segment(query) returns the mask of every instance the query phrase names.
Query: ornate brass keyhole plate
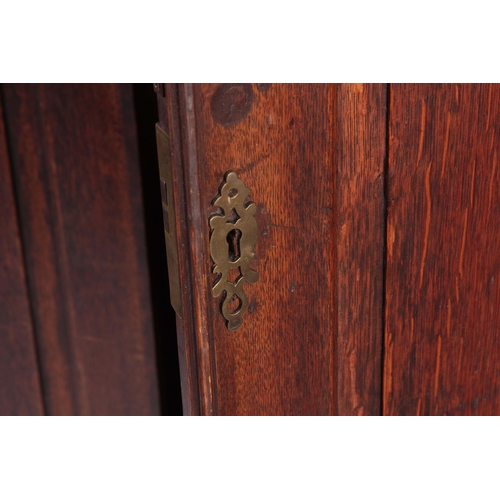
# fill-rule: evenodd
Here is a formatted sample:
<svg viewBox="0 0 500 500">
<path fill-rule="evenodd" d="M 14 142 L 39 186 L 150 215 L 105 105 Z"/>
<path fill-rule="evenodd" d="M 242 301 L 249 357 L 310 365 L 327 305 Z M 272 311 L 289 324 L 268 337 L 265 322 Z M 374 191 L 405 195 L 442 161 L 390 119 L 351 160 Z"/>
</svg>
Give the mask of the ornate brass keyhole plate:
<svg viewBox="0 0 500 500">
<path fill-rule="evenodd" d="M 228 172 L 219 191 L 219 196 L 214 200 L 213 205 L 222 209 L 222 213 L 213 214 L 210 218 L 210 226 L 212 230 L 210 236 L 210 252 L 214 265 L 212 271 L 220 276 L 211 288 L 213 297 L 223 296 L 221 304 L 222 314 L 227 321 L 227 328 L 231 331 L 238 329 L 242 324 L 242 317 L 248 306 L 248 298 L 243 288 L 244 282 L 255 283 L 258 279 L 258 272 L 249 267 L 251 262 L 256 260 L 255 250 L 258 234 L 257 222 L 254 216 L 257 208 L 256 204 L 247 200 L 251 192 L 235 172 Z"/>
</svg>

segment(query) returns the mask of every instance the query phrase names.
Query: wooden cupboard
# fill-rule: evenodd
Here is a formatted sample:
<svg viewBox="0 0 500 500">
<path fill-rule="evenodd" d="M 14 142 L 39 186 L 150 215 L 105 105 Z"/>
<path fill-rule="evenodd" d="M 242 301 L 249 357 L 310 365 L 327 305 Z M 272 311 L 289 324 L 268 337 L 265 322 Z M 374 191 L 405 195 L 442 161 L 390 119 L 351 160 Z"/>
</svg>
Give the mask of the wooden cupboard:
<svg viewBox="0 0 500 500">
<path fill-rule="evenodd" d="M 500 127 L 500 86 L 491 84 L 161 84 L 149 85 L 5 84 L 0 86 L 0 311 L 0 415 L 171 415 L 180 413 L 180 384 L 185 415 L 497 415 L 500 407 L 499 270 L 500 197 L 497 164 Z M 161 180 L 158 184 L 156 122 Z M 169 281 L 176 312 L 169 306 Z"/>
<path fill-rule="evenodd" d="M 500 411 L 500 245 L 500 201 L 497 162 L 500 129 L 499 84 L 156 84 L 160 133 L 160 168 L 163 176 L 165 229 L 171 253 L 171 294 L 177 296 L 177 326 L 184 413 L 197 415 L 491 415 Z M 234 172 L 250 191 L 259 233 L 254 250 L 243 242 L 248 232 L 240 231 L 238 243 L 220 240 L 229 267 L 246 252 L 255 250 L 258 281 L 242 285 L 247 298 L 240 328 L 231 331 L 221 310 L 222 299 L 211 293 L 218 275 L 214 272 L 212 217 L 224 215 L 236 230 L 239 213 L 234 218 L 212 202 L 218 196 L 231 203 L 228 188 L 221 187 L 228 172 Z M 226 297 L 241 303 L 242 296 Z"/>
</svg>

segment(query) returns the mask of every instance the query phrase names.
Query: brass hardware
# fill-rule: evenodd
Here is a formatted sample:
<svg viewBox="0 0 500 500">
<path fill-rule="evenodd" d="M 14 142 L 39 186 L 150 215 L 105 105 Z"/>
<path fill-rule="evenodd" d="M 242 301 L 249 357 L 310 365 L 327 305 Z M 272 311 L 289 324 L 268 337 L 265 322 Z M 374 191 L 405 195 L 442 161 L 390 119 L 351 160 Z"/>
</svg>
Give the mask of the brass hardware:
<svg viewBox="0 0 500 500">
<path fill-rule="evenodd" d="M 156 125 L 156 134 L 159 166 L 164 225 L 164 229 L 168 270 L 169 279 L 170 299 L 172 305 L 178 316 L 182 318 L 179 266 L 178 261 L 177 245 L 176 222 L 173 194 L 173 183 L 171 159 L 170 141 L 168 136 L 158 122 Z"/>
<path fill-rule="evenodd" d="M 212 290 L 213 297 L 218 297 L 223 294 L 221 306 L 222 313 L 227 322 L 227 328 L 231 331 L 238 329 L 242 323 L 242 317 L 248 306 L 248 298 L 243 288 L 244 282 L 255 283 L 258 279 L 258 273 L 249 267 L 250 263 L 256 259 L 255 250 L 258 234 L 257 222 L 254 216 L 257 208 L 255 203 L 245 201 L 251 192 L 235 172 L 228 172 L 225 177 L 225 181 L 220 188 L 218 197 L 214 200 L 213 205 L 222 209 L 222 213 L 213 214 L 210 218 L 210 225 L 212 229 L 210 236 L 210 251 L 214 266 L 211 272 L 219 274 L 219 278 L 214 284 Z M 239 274 L 233 279 L 231 275 L 237 272 L 231 270 L 239 270 Z M 236 298 L 239 302 L 236 308 L 232 308 Z"/>
<path fill-rule="evenodd" d="M 153 86 L 155 92 L 162 97 L 165 97 L 164 83 L 154 83 Z"/>
</svg>

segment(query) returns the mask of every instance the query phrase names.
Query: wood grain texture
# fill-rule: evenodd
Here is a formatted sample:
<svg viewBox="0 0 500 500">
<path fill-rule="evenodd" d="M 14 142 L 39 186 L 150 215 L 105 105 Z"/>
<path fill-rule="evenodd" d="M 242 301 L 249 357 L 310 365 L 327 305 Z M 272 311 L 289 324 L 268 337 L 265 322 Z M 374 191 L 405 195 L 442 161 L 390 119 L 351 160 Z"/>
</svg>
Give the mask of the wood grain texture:
<svg viewBox="0 0 500 500">
<path fill-rule="evenodd" d="M 338 228 L 337 250 L 338 254 L 337 296 L 338 318 L 338 374 L 339 380 L 338 413 L 342 415 L 378 415 L 381 411 L 381 370 L 384 293 L 384 239 L 385 223 L 384 164 L 386 152 L 386 85 L 380 84 L 369 85 L 343 84 L 338 89 L 336 116 L 337 123 L 336 136 L 338 152 L 336 189 Z"/>
<path fill-rule="evenodd" d="M 14 170 L 19 194 L 19 202 L 36 333 L 40 349 L 40 358 L 47 413 L 55 415 L 158 415 L 159 408 L 150 299 L 148 285 L 138 162 L 131 85 L 4 85 Z"/>
<path fill-rule="evenodd" d="M 383 167 L 385 140 L 384 86 L 288 85 L 202 84 L 178 86 L 179 129 L 187 213 L 184 235 L 189 251 L 189 271 L 183 278 L 190 281 L 192 315 L 184 324 L 184 337 L 196 350 L 189 361 L 196 363 L 197 384 L 189 385 L 191 392 L 198 391 L 201 414 L 238 415 L 299 415 L 376 414 L 380 412 L 383 240 Z M 228 170 L 234 170 L 252 191 L 251 198 L 258 206 L 259 237 L 255 267 L 261 278 L 245 288 L 250 304 L 240 329 L 229 333 L 219 310 L 221 300 L 210 297 L 214 278 L 209 251 L 209 217 L 215 210 L 211 203 Z M 172 103 L 160 101 L 160 117 L 167 116 Z M 358 191 L 337 193 L 339 181 Z M 366 272 L 366 283 L 359 284 L 359 276 Z"/>
<path fill-rule="evenodd" d="M 29 301 L 16 207 L 3 115 L 2 101 L 0 101 L 0 260 L 0 415 L 40 415 L 44 413 L 43 402 L 36 352 L 35 341 Z"/>
<path fill-rule="evenodd" d="M 234 170 L 252 192 L 251 199 L 260 207 L 256 215 L 260 232 L 256 250 L 258 258 L 254 266 L 260 276 L 258 283 L 245 286 L 250 306 L 241 328 L 235 332 L 228 332 L 219 311 L 219 300 L 206 293 L 211 337 L 206 338 L 213 346 L 214 358 L 212 370 L 217 392 L 217 413 L 224 415 L 258 414 L 263 415 L 331 415 L 337 412 L 336 344 L 335 340 L 337 313 L 335 306 L 336 280 L 336 227 L 333 208 L 335 178 L 333 129 L 335 88 L 330 86 L 296 85 L 273 86 L 265 93 L 255 92 L 249 114 L 233 126 L 234 117 L 229 116 L 227 125 L 217 123 L 212 116 L 211 102 L 218 85 L 196 85 L 194 96 L 198 138 L 197 145 L 201 211 L 202 255 L 208 255 L 208 216 L 216 210 L 211 204 L 226 171 Z M 215 277 L 211 272 L 211 259 L 204 258 L 199 286 L 209 292 Z M 229 102 L 224 107 L 237 106 Z"/>
<path fill-rule="evenodd" d="M 500 183 L 498 169 L 500 134 L 500 85 L 393 85 L 390 94 L 390 124 L 387 241 L 387 280 L 385 348 L 384 413 L 390 415 L 498 415 L 500 411 L 500 249 L 498 242 L 500 231 Z"/>
</svg>

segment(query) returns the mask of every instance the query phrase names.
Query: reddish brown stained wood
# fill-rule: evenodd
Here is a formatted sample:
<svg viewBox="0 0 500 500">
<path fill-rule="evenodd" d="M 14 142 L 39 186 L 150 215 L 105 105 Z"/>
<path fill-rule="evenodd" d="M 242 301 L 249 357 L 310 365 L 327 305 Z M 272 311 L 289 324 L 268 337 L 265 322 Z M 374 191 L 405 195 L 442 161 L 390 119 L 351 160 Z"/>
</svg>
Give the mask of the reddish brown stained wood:
<svg viewBox="0 0 500 500">
<path fill-rule="evenodd" d="M 234 125 L 231 116 L 227 126 L 216 122 L 212 116 L 211 101 L 217 85 L 202 85 L 195 88 L 200 194 L 204 217 L 203 252 L 207 255 L 209 230 L 208 217 L 215 209 L 210 203 L 215 195 L 226 171 L 234 170 L 250 189 L 259 209 L 256 215 L 260 232 L 256 250 L 258 258 L 254 267 L 260 274 L 259 282 L 246 287 L 250 306 L 241 328 L 235 332 L 228 332 L 219 311 L 219 300 L 211 298 L 210 292 L 213 280 L 210 259 L 204 259 L 201 274 L 209 303 L 209 320 L 214 356 L 214 378 L 217 388 L 217 413 L 225 415 L 257 414 L 264 415 L 328 415 L 336 413 L 336 311 L 334 306 L 336 286 L 336 229 L 334 217 L 334 168 L 333 109 L 335 90 L 333 86 L 297 85 L 274 85 L 265 93 L 254 91 L 252 107 L 247 115 Z M 238 101 L 225 105 L 237 107 Z M 241 98 L 236 91 L 230 97 Z"/>
<path fill-rule="evenodd" d="M 1 260 L 0 265 L 0 415 L 40 415 L 44 413 L 38 366 L 36 356 L 35 341 L 29 305 L 29 300 L 16 209 L 3 116 L 2 102 L 0 101 L 0 253 Z"/>
<path fill-rule="evenodd" d="M 194 323 L 191 311 L 192 311 L 195 294 L 192 287 L 193 273 L 190 256 L 190 241 L 187 229 L 190 218 L 186 198 L 189 194 L 184 190 L 188 184 L 187 174 L 184 169 L 183 157 L 185 153 L 181 139 L 182 134 L 180 120 L 178 86 L 174 84 L 164 84 L 165 96 L 158 95 L 159 122 L 169 134 L 172 158 L 172 171 L 174 187 L 174 199 L 177 235 L 182 308 L 185 313 L 182 319 L 176 315 L 177 340 L 179 355 L 179 364 L 182 395 L 183 413 L 187 415 L 200 415 L 200 396 L 197 357 L 196 336 L 195 332 L 197 328 Z M 204 412 L 209 413 L 205 408 Z"/>
<path fill-rule="evenodd" d="M 197 132 L 194 88 L 192 84 L 179 85 L 179 104 L 181 111 L 180 120 L 182 132 L 183 162 L 187 211 L 189 220 L 188 226 L 189 256 L 191 267 L 191 273 L 190 280 L 192 288 L 190 309 L 192 313 L 197 355 L 196 356 L 200 410 L 201 415 L 213 415 L 218 413 L 217 407 L 216 394 L 214 386 L 217 382 L 214 375 L 214 350 L 211 346 L 210 313 L 209 296 L 201 291 L 206 289 L 206 258 L 209 254 L 206 240 L 203 236 L 206 217 L 200 183 Z"/>
<path fill-rule="evenodd" d="M 242 414 L 285 415 L 375 414 L 379 412 L 382 316 L 383 194 L 383 153 L 385 145 L 384 86 L 272 85 L 264 90 L 255 85 L 203 85 L 180 85 L 179 113 L 187 210 L 186 227 L 190 272 L 184 275 L 184 280 L 190 280 L 193 300 L 192 317 L 184 321 L 185 338 L 197 349 L 191 361 L 196 363 L 201 414 L 238 415 Z M 213 280 L 208 248 L 210 214 L 215 211 L 211 203 L 227 170 L 235 170 L 252 192 L 251 199 L 258 204 L 259 240 L 257 247 L 259 282 L 245 286 L 251 303 L 241 328 L 235 332 L 228 332 L 219 310 L 219 299 L 213 299 L 210 292 Z M 336 193 L 339 180 L 358 192 Z M 364 303 L 354 321 L 346 324 L 357 304 Z M 360 274 L 367 273 L 365 284 L 358 284 Z M 160 117 L 166 113 L 160 99 Z M 371 153 L 362 150 L 372 146 Z"/>
<path fill-rule="evenodd" d="M 338 222 L 338 294 L 338 373 L 339 379 L 338 412 L 342 415 L 379 415 L 381 410 L 381 364 L 383 320 L 384 240 L 385 209 L 384 186 L 384 163 L 386 151 L 386 85 L 379 84 L 373 85 L 345 84 L 339 86 L 336 111 L 337 121 L 336 137 L 338 142 L 337 185 L 336 190 Z"/>
<path fill-rule="evenodd" d="M 500 231 L 500 182 L 498 172 L 500 133 L 500 85 L 445 85 L 393 85 L 391 89 L 387 242 L 387 280 L 385 349 L 384 413 L 408 415 L 497 415 L 500 411 L 500 249 L 498 242 Z"/>
<path fill-rule="evenodd" d="M 141 203 L 140 183 L 131 87 L 127 85 L 5 85 L 5 95 L 12 141 L 13 162 L 20 199 L 20 210 L 30 283 L 33 294 L 33 309 L 48 413 L 62 415 L 83 414 L 128 415 L 158 414 L 159 407 Z"/>
</svg>

